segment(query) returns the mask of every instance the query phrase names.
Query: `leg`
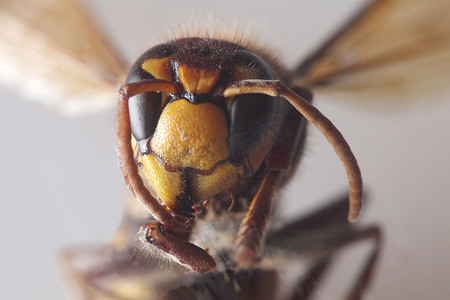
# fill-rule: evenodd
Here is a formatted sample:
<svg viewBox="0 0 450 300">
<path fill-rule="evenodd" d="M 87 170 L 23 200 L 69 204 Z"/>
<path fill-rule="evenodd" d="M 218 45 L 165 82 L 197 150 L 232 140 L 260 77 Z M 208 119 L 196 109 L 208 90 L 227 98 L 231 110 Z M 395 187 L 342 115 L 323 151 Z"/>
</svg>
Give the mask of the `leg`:
<svg viewBox="0 0 450 300">
<path fill-rule="evenodd" d="M 234 260 L 239 266 L 252 267 L 260 257 L 264 238 L 264 234 L 267 221 L 271 214 L 272 206 L 272 198 L 275 188 L 279 172 L 272 171 L 267 173 L 257 193 L 253 199 L 246 216 L 240 225 L 235 244 Z"/>
<path fill-rule="evenodd" d="M 302 277 L 300 281 L 296 284 L 296 288 L 292 295 L 289 295 L 289 300 L 306 300 L 310 298 L 313 294 L 316 289 L 316 287 L 322 278 L 322 277 L 326 272 L 331 260 L 330 257 L 319 262 L 312 267 L 306 275 Z"/>
<path fill-rule="evenodd" d="M 309 299 L 314 292 L 321 279 L 327 270 L 335 255 L 338 249 L 349 244 L 363 240 L 373 240 L 375 243 L 374 247 L 363 266 L 361 271 L 351 288 L 349 292 L 344 299 L 353 300 L 361 299 L 371 280 L 379 255 L 381 240 L 381 233 L 379 227 L 373 226 L 361 230 L 349 231 L 331 239 L 329 253 L 325 254 L 325 258 L 320 259 L 309 271 L 305 276 L 302 276 L 297 284 L 297 288 L 289 299 L 304 300 Z M 323 250 L 320 246 L 319 251 Z M 336 243 L 339 239 L 340 241 Z"/>
<path fill-rule="evenodd" d="M 305 254 L 312 253 L 318 255 L 319 261 L 311 268 L 309 273 L 301 278 L 297 285 L 298 289 L 295 290 L 289 299 L 306 299 L 314 292 L 315 287 L 338 250 L 347 245 L 363 240 L 372 240 L 374 243 L 374 247 L 361 271 L 350 292 L 345 299 L 360 299 L 363 293 L 367 288 L 376 265 L 381 247 L 381 230 L 376 226 L 371 226 L 366 228 L 358 229 L 354 225 L 343 222 L 343 217 L 346 213 L 348 198 L 344 197 L 338 201 L 317 212 L 316 212 L 277 231 L 269 234 L 267 237 L 267 246 L 291 253 Z"/>
<path fill-rule="evenodd" d="M 184 239 L 179 238 L 166 232 L 161 224 L 157 222 L 151 222 L 142 226 L 139 234 L 141 242 L 146 243 L 160 250 L 164 253 L 173 256 L 180 264 L 185 265 L 197 272 L 202 272 L 202 273 L 211 271 L 216 268 L 215 260 L 204 250 L 191 243 Z"/>
</svg>

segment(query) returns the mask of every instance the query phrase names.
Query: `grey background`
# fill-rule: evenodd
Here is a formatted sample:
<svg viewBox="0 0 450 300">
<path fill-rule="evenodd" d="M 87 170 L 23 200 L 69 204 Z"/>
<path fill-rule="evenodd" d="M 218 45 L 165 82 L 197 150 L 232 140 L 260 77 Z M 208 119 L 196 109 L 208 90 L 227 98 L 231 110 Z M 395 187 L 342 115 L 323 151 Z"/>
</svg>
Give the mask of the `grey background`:
<svg viewBox="0 0 450 300">
<path fill-rule="evenodd" d="M 49 109 L 28 101 L 10 89 L 1 89 L 0 134 L 2 139 L 0 156 L 2 205 L 0 212 L 0 235 L 2 239 L 0 250 L 0 299 L 64 299 L 55 257 L 58 250 L 67 245 L 104 243 L 110 240 L 120 219 L 125 191 L 116 159 L 114 138 L 115 114 L 114 108 L 95 115 L 67 118 Z M 359 159 L 371 200 L 360 220 L 362 225 L 376 223 L 384 229 L 384 247 L 368 299 L 447 299 L 450 289 L 448 282 L 450 274 L 448 231 L 450 227 L 450 165 L 449 152 L 450 105 L 448 92 L 434 94 L 404 110 L 381 112 L 323 96 L 316 96 L 316 104 L 343 132 Z M 155 44 L 173 24 L 184 23 L 185 16 L 201 14 L 224 18 L 250 28 L 265 42 L 270 42 L 285 64 L 292 65 L 321 41 L 353 11 L 361 1 L 306 0 L 300 1 L 260 1 L 256 3 L 241 1 L 214 2 L 208 1 L 96 1 L 88 2 L 93 14 L 130 61 L 151 45 Z M 346 189 L 346 178 L 340 163 L 324 139 L 311 128 L 303 163 L 292 182 L 279 195 L 283 218 L 292 218 L 318 206 Z M 317 294 L 317 299 L 336 299 L 348 285 L 371 245 L 351 247 L 345 251 Z"/>
</svg>

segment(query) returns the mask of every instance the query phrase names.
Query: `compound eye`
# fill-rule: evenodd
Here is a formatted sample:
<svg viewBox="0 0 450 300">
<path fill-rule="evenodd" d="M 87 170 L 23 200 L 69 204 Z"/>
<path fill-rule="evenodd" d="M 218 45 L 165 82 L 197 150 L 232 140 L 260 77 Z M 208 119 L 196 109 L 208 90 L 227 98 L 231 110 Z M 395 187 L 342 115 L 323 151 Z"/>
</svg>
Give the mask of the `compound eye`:
<svg viewBox="0 0 450 300">
<path fill-rule="evenodd" d="M 270 129 L 273 125 L 274 120 L 276 117 L 279 105 L 279 101 L 274 97 L 258 94 L 238 95 L 234 98 L 230 108 L 230 130 L 229 137 L 232 155 L 231 159 L 233 163 L 242 163 L 245 157 L 262 142 Z M 257 56 L 251 52 L 246 50 L 236 51 L 235 62 L 237 65 L 248 70 L 248 74 L 252 74 L 252 79 L 274 79 L 274 76 L 270 68 Z M 240 78 L 240 80 L 245 79 L 251 78 Z"/>
<path fill-rule="evenodd" d="M 230 132 L 231 158 L 234 163 L 242 163 L 244 158 L 263 141 L 271 127 L 276 114 L 279 101 L 275 98 L 270 96 L 258 94 L 248 94 L 244 95 L 236 96 L 230 108 Z"/>
<path fill-rule="evenodd" d="M 155 92 L 146 92 L 134 96 L 129 99 L 130 120 L 132 133 L 137 142 L 147 140 L 154 134 L 161 111 L 162 96 L 161 93 Z M 172 44 L 161 44 L 150 49 L 143 54 L 133 65 L 126 79 L 126 83 L 131 83 L 149 79 L 154 79 L 154 76 L 142 68 L 143 63 L 151 59 L 157 59 L 167 57 L 171 55 L 176 51 L 176 47 Z"/>
<path fill-rule="evenodd" d="M 146 92 L 134 96 L 129 99 L 129 108 L 131 129 L 134 137 L 137 142 L 148 139 L 154 134 L 159 117 L 161 109 L 162 96 L 161 93 L 151 92 Z M 142 70 L 137 69 L 129 71 L 130 72 L 126 81 L 128 83 L 136 82 L 147 79 L 153 79 L 154 77 Z"/>
</svg>

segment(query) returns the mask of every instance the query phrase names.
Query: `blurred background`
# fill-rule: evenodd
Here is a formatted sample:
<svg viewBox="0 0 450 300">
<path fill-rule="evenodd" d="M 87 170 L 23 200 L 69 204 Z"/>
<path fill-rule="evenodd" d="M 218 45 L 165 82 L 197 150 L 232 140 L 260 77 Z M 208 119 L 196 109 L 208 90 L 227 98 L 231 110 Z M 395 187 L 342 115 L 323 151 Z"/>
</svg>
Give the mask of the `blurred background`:
<svg viewBox="0 0 450 300">
<path fill-rule="evenodd" d="M 0 295 L 2 299 L 64 299 L 64 294 L 55 257 L 64 245 L 101 244 L 109 241 L 119 223 L 124 203 L 125 191 L 117 161 L 115 146 L 115 108 L 91 115 L 68 118 L 51 109 L 29 101 L 12 89 L 1 88 L 0 93 L 1 178 L 2 208 L 0 212 L 0 234 L 3 241 L 0 250 Z M 450 292 L 450 244 L 446 237 L 450 229 L 450 100 L 450 90 L 437 92 L 430 91 L 427 97 L 406 107 L 389 110 L 374 110 L 369 106 L 357 105 L 320 94 L 316 95 L 315 103 L 344 134 L 359 160 L 370 200 L 359 221 L 361 226 L 377 223 L 383 230 L 382 254 L 366 299 L 447 299 Z M 130 62 L 151 46 L 161 41 L 160 37 L 180 23 L 185 23 L 186 16 L 199 15 L 224 19 L 241 25 L 271 47 L 285 65 L 292 67 L 324 40 L 365 1 L 355 0 L 340 1 L 330 0 L 272 1 L 247 2 L 241 1 L 214 2 L 210 1 L 154 1 L 132 0 L 127 1 L 95 0 L 86 4 L 97 21 Z M 311 127 L 304 158 L 293 180 L 279 193 L 280 217 L 287 220 L 295 218 L 325 204 L 329 200 L 346 192 L 347 184 L 343 168 L 324 138 Z M 345 249 L 316 294 L 318 299 L 337 299 L 351 282 L 343 278 L 353 278 L 370 247 L 367 242 L 363 254 L 355 254 L 354 246 Z"/>
</svg>

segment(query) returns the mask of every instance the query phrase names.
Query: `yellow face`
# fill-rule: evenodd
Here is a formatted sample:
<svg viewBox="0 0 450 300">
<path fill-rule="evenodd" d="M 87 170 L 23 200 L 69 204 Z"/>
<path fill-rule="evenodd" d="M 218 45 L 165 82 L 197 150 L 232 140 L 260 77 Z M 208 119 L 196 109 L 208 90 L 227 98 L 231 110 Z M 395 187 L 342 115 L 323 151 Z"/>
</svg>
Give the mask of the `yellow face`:
<svg viewBox="0 0 450 300">
<path fill-rule="evenodd" d="M 241 151 L 241 147 L 233 147 L 230 132 L 232 128 L 232 107 L 233 98 L 229 99 L 218 98 L 215 91 L 225 84 L 245 79 L 261 78 L 260 69 L 252 69 L 245 60 L 242 64 L 230 63 L 225 67 L 227 60 L 218 55 L 212 60 L 208 61 L 201 49 L 192 54 L 190 60 L 176 55 L 170 46 L 161 45 L 163 50 L 157 49 L 149 57 L 145 57 L 136 63 L 134 71 L 138 73 L 139 81 L 153 78 L 179 82 L 184 91 L 176 95 L 152 93 L 151 98 L 143 101 L 160 103 L 146 112 L 152 116 L 142 115 L 133 118 L 138 120 L 136 127 L 141 125 L 140 120 L 150 118 L 154 125 L 149 126 L 151 133 L 138 136 L 136 145 L 138 153 L 137 161 L 141 168 L 141 173 L 156 196 L 166 206 L 176 213 L 186 217 L 193 217 L 193 206 L 216 195 L 225 190 L 229 189 L 258 168 L 272 145 L 273 135 L 271 128 L 264 127 L 267 133 L 250 147 Z M 145 143 L 144 152 L 139 146 Z M 246 119 L 245 113 L 239 120 Z M 238 140 L 246 142 L 241 136 Z M 249 128 L 250 133 L 254 128 Z M 238 128 L 244 127 L 239 124 Z"/>
</svg>

